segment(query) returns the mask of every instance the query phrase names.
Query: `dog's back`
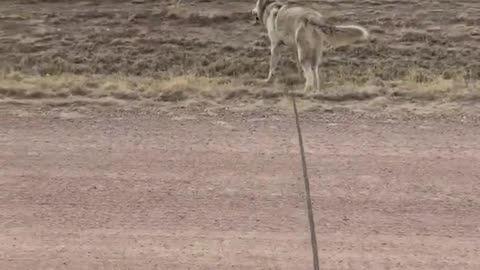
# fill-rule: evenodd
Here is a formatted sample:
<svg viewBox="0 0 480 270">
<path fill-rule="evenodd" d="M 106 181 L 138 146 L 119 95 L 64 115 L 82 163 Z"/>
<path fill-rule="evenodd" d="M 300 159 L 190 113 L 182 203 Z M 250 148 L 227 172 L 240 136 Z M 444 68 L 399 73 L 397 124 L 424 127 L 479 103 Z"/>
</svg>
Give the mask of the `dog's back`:
<svg viewBox="0 0 480 270">
<path fill-rule="evenodd" d="M 334 25 L 328 24 L 322 14 L 318 10 L 301 5 L 286 4 L 269 14 L 275 17 L 275 33 L 281 38 L 283 42 L 291 46 L 296 46 L 295 40 L 301 38 L 307 40 L 314 39 L 319 42 L 318 46 L 327 46 L 323 49 L 338 47 L 348 45 L 358 40 L 366 40 L 370 37 L 368 31 L 363 27 L 355 25 Z M 296 33 L 304 33 L 304 37 L 296 37 Z M 298 30 L 303 27 L 302 32 Z"/>
<path fill-rule="evenodd" d="M 296 46 L 296 39 L 295 35 L 298 29 L 302 25 L 305 20 L 315 22 L 320 24 L 325 22 L 323 17 L 321 13 L 313 9 L 301 6 L 285 5 L 276 11 L 275 29 L 276 33 L 282 40 L 286 44 L 290 46 Z"/>
</svg>

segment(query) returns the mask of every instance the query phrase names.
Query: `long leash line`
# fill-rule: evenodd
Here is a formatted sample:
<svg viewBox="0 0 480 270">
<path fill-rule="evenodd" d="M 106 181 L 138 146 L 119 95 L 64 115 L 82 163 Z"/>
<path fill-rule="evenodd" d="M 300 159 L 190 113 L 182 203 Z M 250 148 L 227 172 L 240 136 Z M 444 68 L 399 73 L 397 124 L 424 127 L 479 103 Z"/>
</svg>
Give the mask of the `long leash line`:
<svg viewBox="0 0 480 270">
<path fill-rule="evenodd" d="M 319 270 L 318 246 L 315 229 L 315 225 L 311 198 L 310 189 L 310 184 L 306 162 L 306 158 L 304 149 L 303 138 L 300 125 L 297 107 L 296 102 L 295 95 L 289 93 L 288 88 L 285 91 L 286 96 L 290 96 L 292 101 L 295 118 L 296 126 L 298 137 L 301 159 L 304 181 L 305 190 L 308 216 L 309 221 L 310 237 L 312 249 L 313 257 L 313 262 L 314 270 Z M 182 0 L 177 0 L 177 8 L 184 1 Z"/>
<path fill-rule="evenodd" d="M 310 236 L 311 243 L 313 256 L 313 262 L 314 270 L 319 270 L 318 245 L 316 236 L 313 210 L 310 192 L 310 183 L 308 175 L 305 152 L 304 147 L 303 140 L 298 113 L 295 96 L 294 94 L 290 94 L 291 99 L 292 101 L 295 118 L 296 126 L 298 137 L 302 165 L 304 182 L 306 198 L 307 209 L 309 222 Z M 288 89 L 285 91 L 287 96 L 289 95 Z"/>
</svg>

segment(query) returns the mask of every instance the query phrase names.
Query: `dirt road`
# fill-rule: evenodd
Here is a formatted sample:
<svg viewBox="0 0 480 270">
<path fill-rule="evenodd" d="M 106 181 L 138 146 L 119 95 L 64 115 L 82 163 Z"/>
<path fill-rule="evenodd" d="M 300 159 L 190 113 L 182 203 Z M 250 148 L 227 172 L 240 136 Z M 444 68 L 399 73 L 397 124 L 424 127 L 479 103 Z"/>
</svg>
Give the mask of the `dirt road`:
<svg viewBox="0 0 480 270">
<path fill-rule="evenodd" d="M 0 110 L 0 269 L 307 269 L 312 265 L 296 136 L 291 117 L 276 115 L 252 115 L 218 114 L 214 116 L 178 111 L 169 115 L 154 112 L 118 113 L 38 112 L 20 109 Z M 480 146 L 478 127 L 459 123 L 403 123 L 348 119 L 337 121 L 315 114 L 302 116 L 310 170 L 322 269 L 480 269 L 480 167 Z"/>
</svg>

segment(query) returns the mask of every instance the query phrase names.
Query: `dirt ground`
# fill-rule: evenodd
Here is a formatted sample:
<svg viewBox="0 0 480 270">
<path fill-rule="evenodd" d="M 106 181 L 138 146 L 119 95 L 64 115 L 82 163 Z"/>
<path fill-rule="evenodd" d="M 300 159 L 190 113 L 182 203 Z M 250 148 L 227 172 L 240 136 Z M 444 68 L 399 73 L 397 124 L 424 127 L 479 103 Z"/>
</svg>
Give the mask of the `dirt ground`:
<svg viewBox="0 0 480 270">
<path fill-rule="evenodd" d="M 262 26 L 252 26 L 253 19 L 250 13 L 255 0 L 220 1 L 214 0 L 205 1 L 185 0 L 181 8 L 174 8 L 176 0 L 156 1 L 145 0 L 136 5 L 131 1 L 2 1 L 0 7 L 2 28 L 0 41 L 1 63 L 18 70 L 53 74 L 64 72 L 107 74 L 118 72 L 140 75 L 159 75 L 193 71 L 212 76 L 224 75 L 229 76 L 266 77 L 268 69 L 268 43 Z M 320 1 L 319 7 L 331 23 L 355 23 L 368 28 L 377 39 L 372 45 L 358 44 L 328 53 L 325 64 L 324 79 L 333 79 L 340 74 L 348 77 L 359 76 L 369 71 L 382 80 L 397 79 L 413 68 L 424 68 L 435 74 L 452 73 L 459 70 L 466 71 L 469 78 L 480 78 L 480 53 L 477 48 L 480 41 L 480 31 L 477 26 L 480 22 L 480 7 L 476 0 L 438 1 L 407 0 L 401 1 L 373 0 L 365 1 L 342 0 L 338 1 Z M 294 73 L 295 69 L 293 59 L 285 57 L 281 68 L 282 74 Z"/>
<path fill-rule="evenodd" d="M 0 5 L 0 269 L 308 269 L 312 265 L 297 139 L 291 109 L 280 91 L 285 87 L 303 87 L 288 50 L 279 67 L 280 79 L 274 87 L 257 83 L 267 75 L 269 50 L 264 28 L 252 25 L 253 0 L 184 0 L 183 6 L 175 7 L 175 1 L 76 1 L 4 0 Z M 436 269 L 480 270 L 480 139 L 480 49 L 480 6 L 476 0 L 397 0 L 339 1 L 319 1 L 320 8 L 332 24 L 362 24 L 376 37 L 371 43 L 341 48 L 327 53 L 321 75 L 326 87 L 319 93 L 298 94 L 312 186 L 322 269 Z"/>
<path fill-rule="evenodd" d="M 273 90 L 284 86 L 302 88 L 303 78 L 297 74 L 291 51 L 284 47 L 279 70 L 279 86 L 263 87 L 251 81 L 266 78 L 268 71 L 269 45 L 264 28 L 260 25 L 254 26 L 251 12 L 254 0 L 221 1 L 217 0 L 187 0 L 178 8 L 173 1 L 11 1 L 0 3 L 0 60 L 3 72 L 18 72 L 6 79 L 0 75 L 0 102 L 26 102 L 30 100 L 88 98 L 95 100 L 108 96 L 115 100 L 166 101 L 191 99 L 198 100 L 198 81 L 175 87 L 154 87 L 154 91 L 147 91 L 143 81 L 126 84 L 111 78 L 99 82 L 92 76 L 108 76 L 112 75 L 149 77 L 168 80 L 185 74 L 220 79 L 213 88 L 219 88 L 216 93 L 209 92 L 202 97 L 210 100 L 244 102 L 261 98 L 277 101 L 278 93 Z M 321 75 L 324 91 L 307 96 L 315 103 L 346 101 L 353 103 L 358 101 L 388 104 L 393 100 L 476 102 L 480 99 L 480 52 L 477 48 L 480 41 L 480 31 L 477 26 L 480 21 L 480 7 L 476 0 L 450 1 L 424 1 L 416 0 L 396 1 L 378 0 L 362 1 L 342 0 L 338 1 L 320 1 L 318 6 L 331 24 L 358 24 L 367 28 L 374 38 L 371 42 L 362 42 L 326 53 Z M 64 74 L 87 77 L 75 78 L 54 87 L 44 78 L 31 81 L 29 76 L 48 75 L 60 80 Z M 241 81 L 228 94 L 222 95 L 232 80 Z M 72 85 L 71 80 L 87 80 L 83 85 Z"/>
<path fill-rule="evenodd" d="M 0 165 L 0 269 L 307 269 L 312 266 L 296 133 L 291 115 L 222 112 L 212 113 L 188 110 L 115 112 L 111 110 L 85 111 L 10 108 L 0 110 Z M 443 121 L 404 121 L 363 119 L 352 116 L 339 118 L 336 114 L 304 113 L 302 117 L 310 172 L 322 269 L 466 269 L 475 270 L 480 268 L 480 167 L 479 124 Z"/>
</svg>

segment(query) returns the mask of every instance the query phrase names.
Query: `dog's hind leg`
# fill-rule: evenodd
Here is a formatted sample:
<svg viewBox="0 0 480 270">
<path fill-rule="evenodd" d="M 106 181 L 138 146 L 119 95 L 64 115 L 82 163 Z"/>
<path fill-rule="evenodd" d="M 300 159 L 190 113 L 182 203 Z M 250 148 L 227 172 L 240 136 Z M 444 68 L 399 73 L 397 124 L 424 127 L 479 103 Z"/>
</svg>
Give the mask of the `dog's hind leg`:
<svg viewBox="0 0 480 270">
<path fill-rule="evenodd" d="M 314 88 L 315 80 L 314 67 L 315 61 L 312 61 L 311 53 L 309 53 L 308 46 L 306 49 L 301 43 L 297 43 L 297 60 L 300 64 L 303 71 L 303 75 L 305 79 L 305 85 L 304 90 L 305 92 L 310 91 Z"/>
<path fill-rule="evenodd" d="M 305 81 L 306 79 L 304 90 L 305 92 L 312 91 L 314 87 L 314 83 L 315 77 L 312 65 L 309 63 L 305 63 L 301 65 L 304 73 Z"/>
<path fill-rule="evenodd" d="M 296 65 L 298 74 L 301 76 L 302 76 L 302 67 L 298 58 L 299 57 L 295 57 Z"/>
<path fill-rule="evenodd" d="M 317 56 L 317 60 L 315 64 L 315 72 L 314 70 L 315 76 L 315 83 L 316 91 L 320 91 L 321 89 L 320 72 L 320 67 L 322 63 L 322 55 L 321 53 Z"/>
<path fill-rule="evenodd" d="M 319 91 L 320 89 L 320 81 L 319 70 L 319 66 L 317 65 L 315 65 L 314 70 L 315 82 L 314 86 L 315 84 L 315 91 Z"/>
<path fill-rule="evenodd" d="M 305 79 L 305 83 L 304 92 L 311 91 L 315 86 L 316 77 L 314 73 L 315 66 L 316 62 L 315 55 L 315 50 L 310 43 L 309 40 L 311 32 L 311 29 L 307 28 L 307 21 L 303 21 L 303 24 L 299 25 L 295 33 L 295 40 L 297 52 L 297 61 L 300 65 L 303 71 L 303 75 Z"/>
<path fill-rule="evenodd" d="M 312 61 L 307 57 L 306 56 L 301 47 L 297 47 L 298 55 L 298 61 L 300 64 L 303 71 L 303 75 L 305 79 L 305 84 L 304 91 L 306 92 L 312 90 L 314 86 L 315 81 L 315 77 L 313 68 L 314 68 Z"/>
<path fill-rule="evenodd" d="M 303 74 L 305 78 L 305 83 L 304 92 L 310 91 L 313 90 L 314 86 L 315 79 L 314 68 L 311 62 L 309 61 L 301 61 L 302 71 L 303 69 Z"/>
</svg>

